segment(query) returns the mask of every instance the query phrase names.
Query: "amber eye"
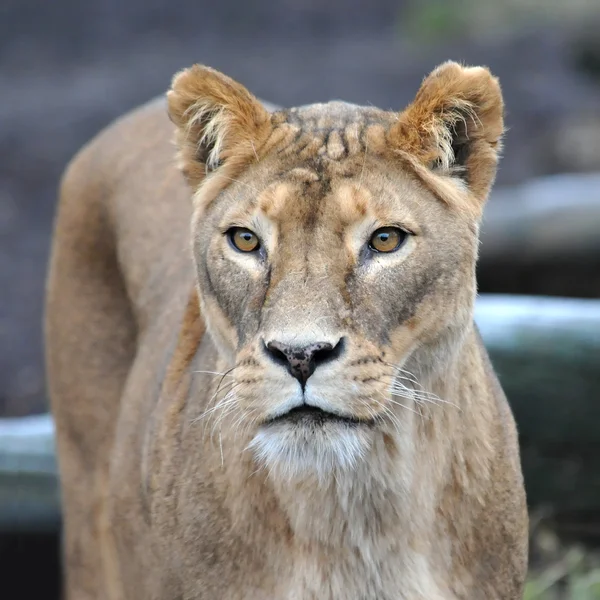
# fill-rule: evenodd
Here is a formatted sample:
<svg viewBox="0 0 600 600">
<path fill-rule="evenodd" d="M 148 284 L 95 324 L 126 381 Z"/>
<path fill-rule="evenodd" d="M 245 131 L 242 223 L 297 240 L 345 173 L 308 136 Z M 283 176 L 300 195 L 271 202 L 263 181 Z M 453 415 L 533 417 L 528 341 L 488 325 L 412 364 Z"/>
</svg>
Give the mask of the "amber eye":
<svg viewBox="0 0 600 600">
<path fill-rule="evenodd" d="M 374 251 L 382 253 L 388 253 L 397 250 L 402 244 L 407 237 L 407 233 L 400 229 L 395 227 L 384 227 L 375 231 L 371 237 L 369 243 L 369 247 Z"/>
<path fill-rule="evenodd" d="M 229 239 L 235 248 L 241 252 L 248 253 L 256 251 L 259 247 L 259 241 L 257 236 L 249 230 L 244 228 L 233 228 L 228 231 Z"/>
</svg>

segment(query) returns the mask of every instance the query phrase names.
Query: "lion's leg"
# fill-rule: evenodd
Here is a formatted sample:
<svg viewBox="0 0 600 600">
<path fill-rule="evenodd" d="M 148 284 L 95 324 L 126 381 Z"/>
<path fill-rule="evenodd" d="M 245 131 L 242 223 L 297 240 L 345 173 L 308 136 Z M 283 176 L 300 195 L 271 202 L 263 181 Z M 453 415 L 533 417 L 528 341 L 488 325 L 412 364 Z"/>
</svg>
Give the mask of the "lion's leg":
<svg viewBox="0 0 600 600">
<path fill-rule="evenodd" d="M 119 596 L 118 575 L 114 567 L 116 562 L 106 521 L 106 493 L 109 461 L 115 428 L 118 419 L 120 395 L 134 354 L 135 327 L 115 257 L 113 237 L 104 204 L 106 194 L 100 182 L 93 179 L 90 150 L 85 150 L 70 165 L 63 183 L 53 243 L 47 293 L 46 318 L 46 355 L 51 406 L 56 426 L 58 460 L 61 480 L 64 526 L 64 553 L 67 600 L 103 600 Z"/>
</svg>

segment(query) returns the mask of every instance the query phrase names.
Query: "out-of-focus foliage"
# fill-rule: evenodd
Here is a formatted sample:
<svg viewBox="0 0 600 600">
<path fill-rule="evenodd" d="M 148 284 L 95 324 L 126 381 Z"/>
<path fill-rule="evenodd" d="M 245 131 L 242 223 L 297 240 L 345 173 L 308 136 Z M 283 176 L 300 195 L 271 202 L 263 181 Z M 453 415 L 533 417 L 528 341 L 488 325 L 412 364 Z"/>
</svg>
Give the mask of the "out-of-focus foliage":
<svg viewBox="0 0 600 600">
<path fill-rule="evenodd" d="M 591 21 L 600 22 L 600 3 L 596 0 L 451 0 L 412 0 L 406 8 L 400 11 L 398 22 L 400 32 L 404 35 L 438 42 L 457 37 L 468 37 L 475 38 L 505 35 L 516 30 L 534 27 L 552 27 L 560 24 L 563 28 Z"/>
<path fill-rule="evenodd" d="M 532 534 L 531 538 L 532 564 L 524 595 L 522 600 L 600 600 L 600 556 L 597 551 L 586 551 L 579 545 L 563 545 L 551 526 L 538 514 L 533 514 L 532 519 Z"/>
</svg>

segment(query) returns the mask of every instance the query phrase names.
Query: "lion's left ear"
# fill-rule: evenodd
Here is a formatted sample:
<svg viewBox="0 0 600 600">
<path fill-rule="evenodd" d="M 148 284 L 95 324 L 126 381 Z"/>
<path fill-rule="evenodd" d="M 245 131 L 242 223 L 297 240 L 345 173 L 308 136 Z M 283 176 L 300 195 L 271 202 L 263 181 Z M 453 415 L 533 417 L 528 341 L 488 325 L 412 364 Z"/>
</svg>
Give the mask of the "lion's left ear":
<svg viewBox="0 0 600 600">
<path fill-rule="evenodd" d="M 425 79 L 412 104 L 400 114 L 397 124 L 392 127 L 389 134 L 390 143 L 429 169 L 440 173 L 462 178 L 466 183 L 471 193 L 482 202 L 486 199 L 495 177 L 504 128 L 503 117 L 503 102 L 499 81 L 484 67 L 464 67 L 454 62 L 448 62 L 439 66 Z"/>
<path fill-rule="evenodd" d="M 180 167 L 192 187 L 197 187 L 207 173 L 226 163 L 239 167 L 257 156 L 257 149 L 270 132 L 270 116 L 266 109 L 245 87 L 212 68 L 195 65 L 174 75 L 171 88 L 167 93 L 169 116 L 177 128 L 176 139 L 179 150 Z"/>
</svg>

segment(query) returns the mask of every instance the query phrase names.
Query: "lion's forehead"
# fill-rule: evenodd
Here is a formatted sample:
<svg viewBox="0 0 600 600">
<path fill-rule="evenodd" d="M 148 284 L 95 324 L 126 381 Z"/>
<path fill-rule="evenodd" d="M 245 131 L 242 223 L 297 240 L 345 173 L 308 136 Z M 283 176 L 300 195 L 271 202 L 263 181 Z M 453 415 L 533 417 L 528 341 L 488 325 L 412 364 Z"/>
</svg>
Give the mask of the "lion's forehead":
<svg viewBox="0 0 600 600">
<path fill-rule="evenodd" d="M 362 107 L 340 102 L 331 102 L 324 104 L 315 104 L 279 112 L 272 115 L 273 130 L 266 146 L 270 152 L 276 149 L 277 155 L 283 158 L 291 156 L 305 158 L 316 157 L 335 162 L 358 156 L 363 156 L 367 151 L 380 152 L 385 146 L 385 133 L 397 118 L 394 114 L 368 107 Z"/>
<path fill-rule="evenodd" d="M 272 132 L 262 147 L 256 148 L 257 163 L 246 173 L 234 194 L 223 194 L 228 200 L 227 218 L 234 214 L 242 220 L 252 211 L 265 216 L 288 228 L 309 226 L 312 230 L 318 222 L 337 231 L 369 215 L 384 219 L 390 215 L 376 213 L 391 209 L 391 202 L 385 208 L 381 202 L 373 202 L 374 197 L 389 199 L 399 190 L 406 190 L 409 186 L 410 174 L 394 160 L 390 160 L 386 136 L 390 126 L 397 120 L 397 115 L 373 108 L 356 106 L 340 102 L 330 102 L 276 112 L 272 116 Z"/>
<path fill-rule="evenodd" d="M 287 229 L 306 228 L 314 229 L 316 225 L 326 226 L 333 231 L 340 233 L 340 229 L 348 226 L 366 217 L 368 212 L 376 211 L 376 206 L 370 206 L 373 194 L 369 188 L 352 179 L 340 179 L 323 169 L 315 169 L 310 166 L 293 167 L 281 174 L 261 191 L 256 200 L 256 210 L 279 226 Z"/>
<path fill-rule="evenodd" d="M 277 124 L 286 123 L 298 126 L 307 131 L 317 132 L 335 129 L 343 129 L 352 125 L 367 126 L 376 124 L 383 125 L 390 125 L 397 117 L 393 114 L 374 107 L 366 107 L 339 101 L 333 101 L 325 103 L 317 103 L 288 109 L 274 114 L 273 121 Z"/>
</svg>

